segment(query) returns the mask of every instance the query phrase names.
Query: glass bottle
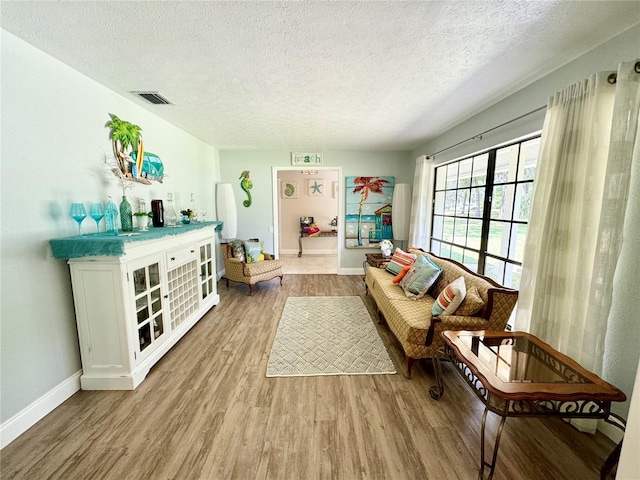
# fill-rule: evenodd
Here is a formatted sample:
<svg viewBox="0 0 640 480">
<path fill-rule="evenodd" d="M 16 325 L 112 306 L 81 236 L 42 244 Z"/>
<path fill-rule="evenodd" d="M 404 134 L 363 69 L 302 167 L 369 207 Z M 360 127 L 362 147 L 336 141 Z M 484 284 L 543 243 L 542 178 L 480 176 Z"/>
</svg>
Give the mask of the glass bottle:
<svg viewBox="0 0 640 480">
<path fill-rule="evenodd" d="M 110 196 L 109 195 L 105 207 L 105 233 L 110 234 L 117 235 L 117 221 L 118 211 Z"/>
<path fill-rule="evenodd" d="M 168 227 L 176 227 L 178 224 L 178 217 L 173 205 L 173 197 L 172 193 L 167 193 L 167 205 L 164 212 L 164 218 L 165 222 Z"/>
<path fill-rule="evenodd" d="M 148 218 L 146 207 L 146 203 L 143 199 L 139 199 L 138 206 L 138 213 L 137 217 L 138 227 L 140 231 L 148 231 L 147 225 L 148 227 L 149 216 Z"/>
<path fill-rule="evenodd" d="M 122 201 L 119 206 L 121 221 L 121 225 L 123 232 L 133 232 L 132 208 L 126 197 L 123 194 Z"/>
<path fill-rule="evenodd" d="M 190 204 L 190 208 L 192 212 L 192 216 L 191 220 L 194 222 L 197 222 L 198 212 L 198 211 L 195 204 L 194 195 L 195 194 L 191 193 Z"/>
<path fill-rule="evenodd" d="M 164 214 L 163 201 L 159 199 L 152 199 L 151 203 L 153 215 L 152 219 L 154 227 L 164 227 Z"/>
</svg>

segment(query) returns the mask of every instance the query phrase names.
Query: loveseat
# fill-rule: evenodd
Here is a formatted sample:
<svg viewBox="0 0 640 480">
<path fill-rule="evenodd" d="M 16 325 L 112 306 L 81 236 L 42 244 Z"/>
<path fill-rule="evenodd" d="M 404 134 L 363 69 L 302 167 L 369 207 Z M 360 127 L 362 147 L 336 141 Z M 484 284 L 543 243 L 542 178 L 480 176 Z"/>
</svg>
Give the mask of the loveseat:
<svg viewBox="0 0 640 480">
<path fill-rule="evenodd" d="M 453 260 L 442 258 L 419 249 L 408 249 L 406 253 L 415 255 L 419 262 L 421 255 L 438 267 L 442 269 L 437 279 L 421 298 L 409 298 L 400 284 L 392 282 L 396 276 L 383 268 L 367 266 L 365 277 L 366 289 L 376 303 L 380 321 L 385 321 L 402 346 L 407 359 L 407 377 L 411 378 L 412 365 L 416 359 L 442 357 L 443 342 L 440 333 L 446 330 L 480 330 L 501 331 L 505 329 L 518 297 L 518 291 L 501 286 L 489 278 L 473 272 L 461 264 Z M 433 315 L 434 303 L 446 296 L 447 292 L 443 292 L 453 281 L 463 276 L 469 302 L 461 304 L 451 315 L 446 310 L 438 316 Z M 471 307 L 471 297 L 475 297 L 476 305 Z M 478 308 L 476 313 L 460 315 L 462 314 Z"/>
</svg>

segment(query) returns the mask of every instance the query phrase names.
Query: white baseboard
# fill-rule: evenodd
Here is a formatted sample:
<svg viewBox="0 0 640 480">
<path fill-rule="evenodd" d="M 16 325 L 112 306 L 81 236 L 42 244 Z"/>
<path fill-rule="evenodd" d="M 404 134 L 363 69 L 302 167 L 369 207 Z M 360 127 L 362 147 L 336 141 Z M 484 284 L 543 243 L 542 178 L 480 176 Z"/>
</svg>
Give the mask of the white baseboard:
<svg viewBox="0 0 640 480">
<path fill-rule="evenodd" d="M 80 370 L 45 394 L 21 411 L 0 425 L 0 449 L 5 447 L 22 434 L 75 393 L 80 390 L 80 377 L 83 371 Z"/>
</svg>

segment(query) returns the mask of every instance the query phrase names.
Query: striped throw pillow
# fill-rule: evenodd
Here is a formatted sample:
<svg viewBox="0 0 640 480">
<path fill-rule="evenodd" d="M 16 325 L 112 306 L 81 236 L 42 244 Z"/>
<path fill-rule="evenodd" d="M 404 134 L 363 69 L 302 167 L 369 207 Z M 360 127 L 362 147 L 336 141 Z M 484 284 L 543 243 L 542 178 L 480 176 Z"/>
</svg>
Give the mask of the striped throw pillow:
<svg viewBox="0 0 640 480">
<path fill-rule="evenodd" d="M 416 254 L 410 254 L 397 247 L 390 261 L 386 266 L 386 270 L 394 275 L 398 275 L 404 266 L 413 264 L 416 258 Z"/>
<path fill-rule="evenodd" d="M 461 276 L 446 286 L 438 296 L 432 308 L 432 315 L 435 317 L 442 315 L 450 315 L 456 311 L 466 296 L 466 288 L 464 280 L 464 277 Z"/>
</svg>

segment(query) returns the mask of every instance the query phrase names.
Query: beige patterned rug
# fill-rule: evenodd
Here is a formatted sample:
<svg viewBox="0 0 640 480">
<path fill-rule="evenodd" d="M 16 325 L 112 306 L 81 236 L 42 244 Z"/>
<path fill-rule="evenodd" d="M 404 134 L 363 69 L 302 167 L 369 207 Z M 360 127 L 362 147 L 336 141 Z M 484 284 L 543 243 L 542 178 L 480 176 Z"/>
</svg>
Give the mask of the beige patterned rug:
<svg viewBox="0 0 640 480">
<path fill-rule="evenodd" d="M 273 343 L 267 367 L 266 377 L 377 374 L 395 374 L 396 370 L 378 334 L 370 316 L 361 298 L 356 296 L 335 296 L 333 297 L 289 297 L 286 302 Z"/>
</svg>

